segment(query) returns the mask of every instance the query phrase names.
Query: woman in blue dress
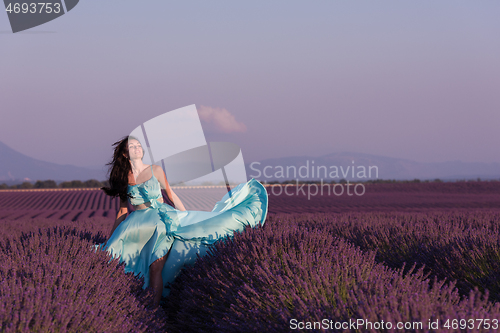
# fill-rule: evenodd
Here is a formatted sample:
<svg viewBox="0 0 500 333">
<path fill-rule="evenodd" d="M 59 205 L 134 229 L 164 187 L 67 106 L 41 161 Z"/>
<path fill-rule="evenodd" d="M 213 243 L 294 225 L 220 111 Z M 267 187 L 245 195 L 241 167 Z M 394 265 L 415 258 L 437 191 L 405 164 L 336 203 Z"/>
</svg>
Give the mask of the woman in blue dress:
<svg viewBox="0 0 500 333">
<path fill-rule="evenodd" d="M 161 167 L 143 163 L 144 150 L 138 139 L 133 137 L 127 137 L 115 143 L 113 159 L 110 165 L 109 187 L 102 188 L 107 195 L 120 198 L 120 207 L 108 241 L 98 246 L 125 263 L 125 272 L 133 272 L 136 276 L 144 276 L 144 288 L 150 286 L 154 292 L 154 306 L 158 306 L 162 296 L 169 295 L 169 287 L 184 265 L 194 263 L 197 254 L 202 255 L 206 253 L 209 246 L 220 240 L 233 235 L 235 231 L 243 231 L 246 226 L 263 225 L 267 214 L 268 198 L 265 188 L 257 181 L 253 179 L 234 188 L 217 203 L 211 212 L 195 211 L 187 211 L 179 198 L 171 188 Z M 165 190 L 167 196 L 175 208 L 163 202 L 161 189 Z M 127 199 L 135 209 L 127 216 Z"/>
</svg>

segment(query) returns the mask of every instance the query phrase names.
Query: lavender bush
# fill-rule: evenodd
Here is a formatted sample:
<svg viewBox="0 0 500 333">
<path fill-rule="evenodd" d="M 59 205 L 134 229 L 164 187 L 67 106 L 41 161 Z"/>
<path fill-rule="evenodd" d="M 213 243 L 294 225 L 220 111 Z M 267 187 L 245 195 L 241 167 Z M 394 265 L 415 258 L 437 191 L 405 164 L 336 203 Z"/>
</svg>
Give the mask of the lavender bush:
<svg viewBox="0 0 500 333">
<path fill-rule="evenodd" d="M 91 251 L 91 245 L 96 241 L 102 240 L 102 236 L 63 227 L 56 227 L 14 237 L 4 237 L 0 242 L 0 319 L 2 332 L 140 332 L 163 331 L 163 325 L 156 310 L 148 310 L 145 305 L 149 303 L 151 298 L 150 291 L 142 291 L 142 281 L 130 275 L 124 274 L 122 265 L 116 260 L 110 260 L 106 253 Z"/>
<path fill-rule="evenodd" d="M 346 239 L 364 250 L 377 250 L 377 261 L 382 262 L 390 267 L 399 268 L 405 263 L 416 263 L 418 267 L 422 267 L 440 279 L 456 280 L 459 291 L 466 296 L 471 289 L 478 288 L 483 292 L 489 289 L 490 301 L 500 301 L 500 235 L 500 211 L 471 210 L 466 212 L 443 212 L 437 211 L 425 213 L 377 213 L 330 215 L 322 214 L 310 215 L 302 222 L 318 227 L 323 226 L 325 231 Z"/>
<path fill-rule="evenodd" d="M 290 330 L 290 320 L 318 322 L 325 318 L 340 321 L 362 318 L 373 321 L 421 321 L 425 324 L 419 332 L 431 331 L 425 328 L 428 320 L 452 318 L 500 318 L 500 303 L 492 304 L 478 291 L 471 291 L 466 298 L 461 299 L 453 283 L 445 284 L 434 279 L 432 284 L 422 270 L 411 269 L 403 275 L 404 268 L 395 271 L 375 261 L 375 251 L 364 252 L 315 224 L 305 223 L 307 218 L 285 219 L 271 216 L 263 228 L 248 230 L 231 240 L 219 243 L 210 255 L 198 261 L 195 266 L 185 269 L 172 287 L 172 292 L 165 305 L 170 331 L 185 331 L 189 322 L 189 331 L 206 332 L 215 331 L 234 332 L 281 332 Z M 450 331 L 444 328 L 436 331 Z"/>
</svg>

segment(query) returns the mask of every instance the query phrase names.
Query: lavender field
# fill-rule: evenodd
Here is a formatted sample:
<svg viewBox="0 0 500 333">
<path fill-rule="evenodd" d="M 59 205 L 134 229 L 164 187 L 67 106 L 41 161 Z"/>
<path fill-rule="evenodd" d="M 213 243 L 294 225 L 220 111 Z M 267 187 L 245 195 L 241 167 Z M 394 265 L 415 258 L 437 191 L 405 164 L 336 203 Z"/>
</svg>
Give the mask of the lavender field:
<svg viewBox="0 0 500 333">
<path fill-rule="evenodd" d="M 97 190 L 29 192 L 0 191 L 0 314 L 3 332 L 214 332 L 364 331 L 449 332 L 490 332 L 497 329 L 500 312 L 500 182 L 466 182 L 460 183 L 369 184 L 363 196 L 307 195 L 277 195 L 278 191 L 269 187 L 269 215 L 264 227 L 249 229 L 230 240 L 218 243 L 211 253 L 183 271 L 172 287 L 172 293 L 158 310 L 149 310 L 150 290 L 142 290 L 142 281 L 122 272 L 124 267 L 104 254 L 88 251 L 90 247 L 107 239 L 118 205 Z M 193 207 L 208 207 L 212 196 L 220 195 L 220 190 L 190 192 L 186 189 L 177 193 Z M 364 324 L 356 327 L 341 324 L 362 319 Z M 397 330 L 396 323 L 407 325 Z"/>
</svg>

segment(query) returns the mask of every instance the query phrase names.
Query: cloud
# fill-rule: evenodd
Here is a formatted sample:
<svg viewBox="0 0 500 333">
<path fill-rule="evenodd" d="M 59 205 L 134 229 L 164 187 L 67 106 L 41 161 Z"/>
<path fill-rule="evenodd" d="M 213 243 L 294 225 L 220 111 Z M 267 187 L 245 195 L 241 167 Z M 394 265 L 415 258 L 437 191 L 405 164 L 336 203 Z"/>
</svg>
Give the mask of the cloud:
<svg viewBox="0 0 500 333">
<path fill-rule="evenodd" d="M 206 106 L 200 106 L 198 109 L 199 116 L 202 121 L 211 125 L 214 130 L 224 133 L 240 132 L 244 132 L 247 130 L 246 125 L 242 123 L 237 121 L 234 116 L 227 110 L 223 108 L 214 108 Z"/>
</svg>

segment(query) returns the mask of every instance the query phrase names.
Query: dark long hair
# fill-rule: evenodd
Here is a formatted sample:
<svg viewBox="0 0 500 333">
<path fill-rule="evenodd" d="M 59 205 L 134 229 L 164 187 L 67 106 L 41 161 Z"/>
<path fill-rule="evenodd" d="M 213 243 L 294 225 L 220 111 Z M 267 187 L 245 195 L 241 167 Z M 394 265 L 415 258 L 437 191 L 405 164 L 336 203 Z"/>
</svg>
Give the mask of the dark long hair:
<svg viewBox="0 0 500 333">
<path fill-rule="evenodd" d="M 111 162 L 106 165 L 110 166 L 109 173 L 109 187 L 102 187 L 101 189 L 108 195 L 114 197 L 119 196 L 121 200 L 125 201 L 129 196 L 127 192 L 128 182 L 128 177 L 131 170 L 131 165 L 129 161 L 129 157 L 128 142 L 130 139 L 134 139 L 140 142 L 138 139 L 132 136 L 126 136 L 112 145 L 115 146 L 113 157 Z"/>
</svg>

